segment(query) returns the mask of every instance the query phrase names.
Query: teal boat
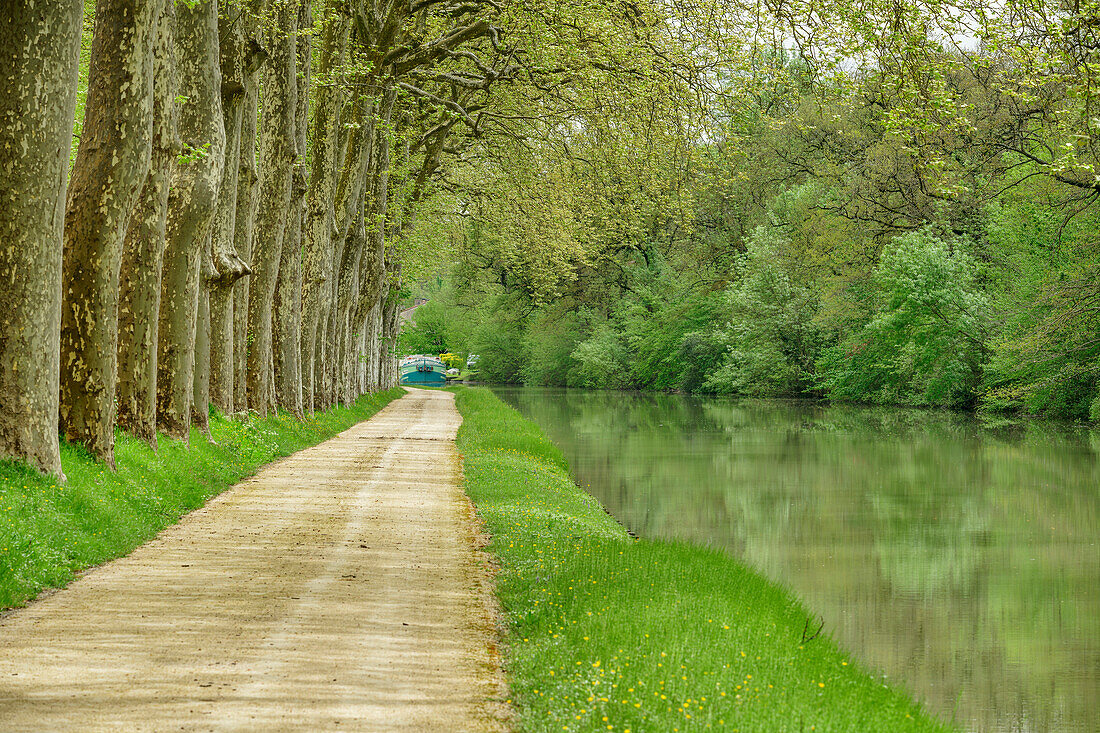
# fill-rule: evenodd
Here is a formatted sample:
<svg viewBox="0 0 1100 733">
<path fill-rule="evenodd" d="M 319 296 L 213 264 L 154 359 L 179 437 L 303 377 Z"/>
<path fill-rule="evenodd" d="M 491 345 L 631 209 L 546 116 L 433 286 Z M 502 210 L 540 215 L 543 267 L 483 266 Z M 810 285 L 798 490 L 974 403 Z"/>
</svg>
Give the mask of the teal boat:
<svg viewBox="0 0 1100 733">
<path fill-rule="evenodd" d="M 399 364 L 400 385 L 443 386 L 446 382 L 446 366 L 439 358 L 423 355 L 411 355 L 403 358 Z"/>
</svg>

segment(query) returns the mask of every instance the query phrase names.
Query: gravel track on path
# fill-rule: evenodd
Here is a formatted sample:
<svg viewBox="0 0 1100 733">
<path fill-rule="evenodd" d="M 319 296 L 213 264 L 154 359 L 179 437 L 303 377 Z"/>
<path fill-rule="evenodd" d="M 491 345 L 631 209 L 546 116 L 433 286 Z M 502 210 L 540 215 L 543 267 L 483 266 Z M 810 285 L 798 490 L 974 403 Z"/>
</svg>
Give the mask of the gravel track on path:
<svg viewBox="0 0 1100 733">
<path fill-rule="evenodd" d="M 0 619 L 0 731 L 304 730 L 315 731 L 506 731 L 507 719 L 491 585 L 472 508 L 461 489 L 461 468 L 453 441 L 461 420 L 449 393 L 417 389 L 341 435 L 275 463 L 216 498 L 128 556 L 89 571 L 74 583 Z"/>
</svg>

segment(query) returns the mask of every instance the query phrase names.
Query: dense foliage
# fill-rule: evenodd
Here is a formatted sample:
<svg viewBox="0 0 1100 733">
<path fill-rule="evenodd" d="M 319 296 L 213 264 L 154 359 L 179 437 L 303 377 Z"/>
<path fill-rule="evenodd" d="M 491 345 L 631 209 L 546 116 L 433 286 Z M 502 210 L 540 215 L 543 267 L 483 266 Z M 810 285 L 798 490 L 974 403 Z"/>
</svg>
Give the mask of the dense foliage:
<svg viewBox="0 0 1100 733">
<path fill-rule="evenodd" d="M 422 287 L 445 325 L 441 346 L 479 355 L 482 379 L 560 386 L 655 389 L 1024 411 L 1074 419 L 1100 419 L 1100 221 L 1093 55 L 1087 10 L 1048 12 L 1045 4 L 1013 2 L 1016 30 L 971 5 L 871 4 L 858 13 L 838 2 L 834 19 L 797 43 L 769 47 L 763 20 L 754 46 L 729 50 L 727 70 L 717 76 L 673 74 L 666 88 L 657 87 L 650 68 L 632 98 L 611 89 L 586 89 L 591 106 L 550 131 L 538 115 L 519 123 L 530 137 L 524 146 L 486 148 L 455 166 L 455 181 L 488 181 L 493 197 L 458 185 L 451 193 L 456 210 L 447 235 L 423 239 L 420 246 L 452 252 L 445 283 Z M 700 31 L 695 61 L 728 27 Z M 804 23 L 816 10 L 795 4 L 785 11 Z"/>
<path fill-rule="evenodd" d="M 1100 272 L 1092 254 L 1094 212 L 1084 212 L 1066 223 L 1054 210 L 1030 203 L 989 205 L 983 217 L 984 236 L 956 235 L 932 224 L 887 239 L 875 257 L 822 276 L 796 248 L 806 233 L 781 224 L 760 224 L 743 242 L 744 251 L 731 259 L 729 269 L 702 281 L 696 272 L 671 267 L 655 248 L 652 264 L 623 269 L 624 280 L 612 284 L 598 276 L 571 295 L 538 304 L 518 290 L 464 281 L 456 274 L 445 287 L 430 289 L 430 315 L 404 336 L 437 348 L 481 353 L 481 377 L 490 381 L 578 387 L 659 389 L 761 396 L 811 396 L 853 401 L 1022 410 L 1075 419 L 1100 419 L 1100 323 L 1095 314 Z M 834 234 L 827 228 L 810 243 L 820 246 Z"/>
</svg>

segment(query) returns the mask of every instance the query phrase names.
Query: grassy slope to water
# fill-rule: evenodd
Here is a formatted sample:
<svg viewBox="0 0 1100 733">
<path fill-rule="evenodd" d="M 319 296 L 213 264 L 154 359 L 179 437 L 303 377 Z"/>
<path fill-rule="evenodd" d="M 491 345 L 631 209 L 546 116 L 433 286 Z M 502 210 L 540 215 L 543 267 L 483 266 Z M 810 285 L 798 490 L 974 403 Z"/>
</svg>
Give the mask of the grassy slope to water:
<svg viewBox="0 0 1100 733">
<path fill-rule="evenodd" d="M 60 586 L 70 581 L 75 571 L 124 555 L 226 488 L 255 472 L 259 466 L 325 440 L 374 414 L 405 391 L 397 389 L 365 396 L 350 406 L 334 408 L 301 421 L 287 415 L 236 421 L 217 416 L 211 418 L 211 441 L 193 429 L 189 445 L 161 436 L 156 454 L 147 444 L 119 433 L 115 453 L 118 470 L 114 473 L 76 446 L 62 444 L 62 465 L 68 480 L 66 486 L 19 463 L 0 460 L 0 609 L 19 605 L 45 588 Z"/>
<path fill-rule="evenodd" d="M 802 642 L 809 613 L 791 596 L 724 553 L 685 544 L 631 539 L 594 499 L 574 485 L 561 452 L 533 425 L 487 390 L 459 389 L 456 401 L 464 419 L 458 438 L 469 493 L 493 538 L 489 548 L 501 565 L 498 590 L 508 625 L 507 670 L 522 731 L 626 731 L 656 733 L 708 730 L 773 732 L 788 731 L 951 731 L 929 717 L 904 693 L 883 685 L 824 637 Z"/>
</svg>

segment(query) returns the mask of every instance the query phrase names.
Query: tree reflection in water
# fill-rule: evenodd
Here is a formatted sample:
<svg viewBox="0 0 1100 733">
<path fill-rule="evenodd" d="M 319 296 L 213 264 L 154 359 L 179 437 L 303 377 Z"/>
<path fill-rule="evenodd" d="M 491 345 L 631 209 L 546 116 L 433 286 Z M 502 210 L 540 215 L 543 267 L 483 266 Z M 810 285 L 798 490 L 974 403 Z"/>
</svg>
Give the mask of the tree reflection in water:
<svg viewBox="0 0 1100 733">
<path fill-rule="evenodd" d="M 675 395 L 501 387 L 499 395 L 542 426 L 568 456 L 576 478 L 631 530 L 648 537 L 676 537 L 725 548 L 795 592 L 825 618 L 825 630 L 869 665 L 908 687 L 936 713 L 977 731 L 1095 731 L 1100 705 L 1100 433 L 1070 426 L 1007 420 L 982 421 L 972 416 L 925 410 L 853 407 L 789 401 L 709 399 Z"/>
</svg>

